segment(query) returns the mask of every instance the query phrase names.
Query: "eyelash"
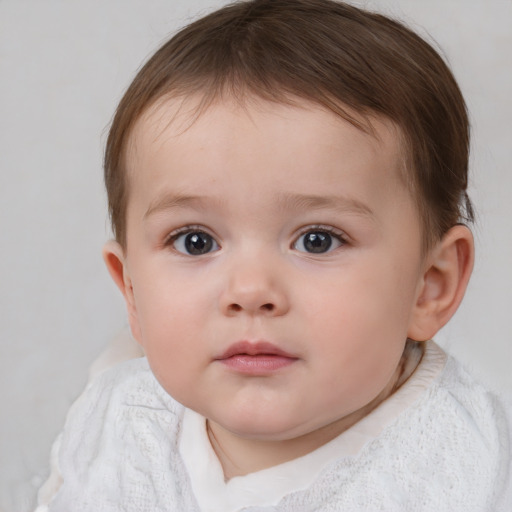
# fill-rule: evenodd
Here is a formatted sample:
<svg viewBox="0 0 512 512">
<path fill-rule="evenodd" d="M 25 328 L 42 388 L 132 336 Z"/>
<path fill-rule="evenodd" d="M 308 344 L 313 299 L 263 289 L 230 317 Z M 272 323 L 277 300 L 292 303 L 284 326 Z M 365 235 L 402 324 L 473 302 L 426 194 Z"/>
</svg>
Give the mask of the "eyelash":
<svg viewBox="0 0 512 512">
<path fill-rule="evenodd" d="M 331 226 L 321 225 L 308 225 L 300 230 L 299 234 L 297 238 L 309 232 L 313 232 L 318 231 L 322 232 L 327 233 L 336 238 L 343 243 L 348 243 L 348 238 L 343 231 L 340 230 Z"/>
<path fill-rule="evenodd" d="M 295 238 L 291 245 L 292 249 L 297 243 L 301 237 L 310 232 L 319 232 L 328 234 L 339 242 L 342 247 L 349 243 L 348 238 L 343 232 L 331 226 L 319 225 L 308 225 L 301 229 L 299 233 Z M 199 232 L 209 235 L 219 245 L 215 236 L 210 233 L 204 226 L 198 225 L 186 225 L 170 233 L 165 239 L 163 243 L 163 247 L 173 247 L 176 241 L 182 236 L 184 236 L 190 233 Z"/>
<path fill-rule="evenodd" d="M 190 233 L 199 232 L 204 233 L 210 236 L 216 241 L 217 237 L 211 234 L 209 230 L 203 226 L 199 225 L 186 225 L 171 232 L 164 240 L 162 245 L 165 247 L 173 245 L 179 237 L 186 235 Z"/>
<path fill-rule="evenodd" d="M 309 225 L 303 228 L 302 228 L 292 244 L 293 247 L 301 237 L 306 234 L 312 232 L 320 232 L 328 234 L 340 242 L 341 246 L 345 246 L 350 242 L 346 234 L 340 230 L 335 228 L 331 226 L 321 225 Z"/>
</svg>

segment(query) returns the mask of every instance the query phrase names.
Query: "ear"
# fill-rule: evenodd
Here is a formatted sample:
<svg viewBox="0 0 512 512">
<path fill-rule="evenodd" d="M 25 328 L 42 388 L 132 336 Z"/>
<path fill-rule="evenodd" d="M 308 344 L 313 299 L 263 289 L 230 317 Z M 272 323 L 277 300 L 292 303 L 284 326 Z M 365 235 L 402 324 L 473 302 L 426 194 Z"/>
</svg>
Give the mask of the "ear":
<svg viewBox="0 0 512 512">
<path fill-rule="evenodd" d="M 125 252 L 118 242 L 111 240 L 104 245 L 103 250 L 103 258 L 110 274 L 113 280 L 122 293 L 124 297 L 127 309 L 130 326 L 133 337 L 141 344 L 141 334 L 135 302 L 132 284 L 126 262 Z"/>
<path fill-rule="evenodd" d="M 450 229 L 441 240 L 429 253 L 425 259 L 425 266 L 419 287 L 408 333 L 408 337 L 414 340 L 421 341 L 429 340 L 449 321 L 462 301 L 473 268 L 474 258 L 474 243 L 472 233 L 466 226 L 458 225 Z"/>
</svg>

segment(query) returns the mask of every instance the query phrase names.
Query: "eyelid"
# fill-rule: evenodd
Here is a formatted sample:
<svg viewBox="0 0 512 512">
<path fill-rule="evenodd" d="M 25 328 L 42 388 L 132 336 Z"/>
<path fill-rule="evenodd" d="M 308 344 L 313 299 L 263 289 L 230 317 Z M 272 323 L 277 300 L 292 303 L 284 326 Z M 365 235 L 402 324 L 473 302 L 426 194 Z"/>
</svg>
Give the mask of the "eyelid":
<svg viewBox="0 0 512 512">
<path fill-rule="evenodd" d="M 316 224 L 312 224 L 303 227 L 299 229 L 298 233 L 294 240 L 297 241 L 299 237 L 307 233 L 313 231 L 318 231 L 325 232 L 337 238 L 345 244 L 349 242 L 349 238 L 347 234 L 342 230 L 329 225 Z"/>
<path fill-rule="evenodd" d="M 350 239 L 346 233 L 342 230 L 329 225 L 319 224 L 312 224 L 300 228 L 292 243 L 292 249 L 300 237 L 309 232 L 314 231 L 319 231 L 327 233 L 339 240 L 343 246 L 349 243 Z M 203 225 L 195 224 L 189 224 L 173 230 L 164 238 L 162 245 L 165 247 L 172 246 L 179 237 L 192 232 L 202 232 L 207 234 L 212 237 L 220 249 L 221 246 L 216 235 Z"/>
<path fill-rule="evenodd" d="M 216 235 L 212 233 L 209 229 L 202 225 L 192 224 L 190 225 L 186 225 L 175 229 L 168 234 L 164 239 L 162 244 L 164 247 L 171 246 L 176 241 L 178 237 L 185 235 L 192 232 L 201 232 L 207 234 L 212 237 L 220 248 L 220 244 Z"/>
<path fill-rule="evenodd" d="M 340 246 L 330 251 L 323 253 L 319 253 L 316 255 L 325 255 L 332 252 L 340 247 L 343 247 L 349 244 L 349 238 L 344 231 L 329 225 L 315 224 L 302 227 L 291 244 L 292 249 L 296 249 L 296 246 L 301 237 L 307 233 L 312 232 L 323 232 L 328 234 L 340 242 Z M 316 253 L 310 253 L 314 255 Z"/>
</svg>

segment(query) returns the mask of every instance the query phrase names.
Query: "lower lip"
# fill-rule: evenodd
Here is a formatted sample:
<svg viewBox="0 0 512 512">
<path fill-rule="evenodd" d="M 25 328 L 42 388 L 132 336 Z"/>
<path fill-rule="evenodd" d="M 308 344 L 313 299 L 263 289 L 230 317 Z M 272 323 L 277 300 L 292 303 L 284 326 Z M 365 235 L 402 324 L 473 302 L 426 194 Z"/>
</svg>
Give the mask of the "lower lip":
<svg viewBox="0 0 512 512">
<path fill-rule="evenodd" d="M 280 355 L 264 354 L 254 355 L 242 354 L 238 354 L 219 361 L 230 369 L 240 373 L 251 375 L 263 375 L 275 372 L 285 368 L 293 364 L 297 359 Z"/>
</svg>

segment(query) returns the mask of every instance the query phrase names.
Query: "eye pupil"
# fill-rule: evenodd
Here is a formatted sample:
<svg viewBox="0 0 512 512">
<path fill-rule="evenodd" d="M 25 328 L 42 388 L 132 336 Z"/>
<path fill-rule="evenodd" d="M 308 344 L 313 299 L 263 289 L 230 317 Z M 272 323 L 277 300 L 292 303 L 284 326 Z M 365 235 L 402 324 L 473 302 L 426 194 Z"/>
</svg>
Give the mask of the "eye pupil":
<svg viewBox="0 0 512 512">
<path fill-rule="evenodd" d="M 304 240 L 304 246 L 307 251 L 311 253 L 322 253 L 328 251 L 331 246 L 332 242 L 332 238 L 330 234 L 323 232 L 310 232 L 305 235 Z"/>
<path fill-rule="evenodd" d="M 199 232 L 195 232 L 193 233 L 189 233 L 185 238 L 185 247 L 188 253 L 192 255 L 196 255 L 205 254 L 209 252 L 212 248 L 213 244 L 212 237 L 205 233 Z"/>
</svg>

